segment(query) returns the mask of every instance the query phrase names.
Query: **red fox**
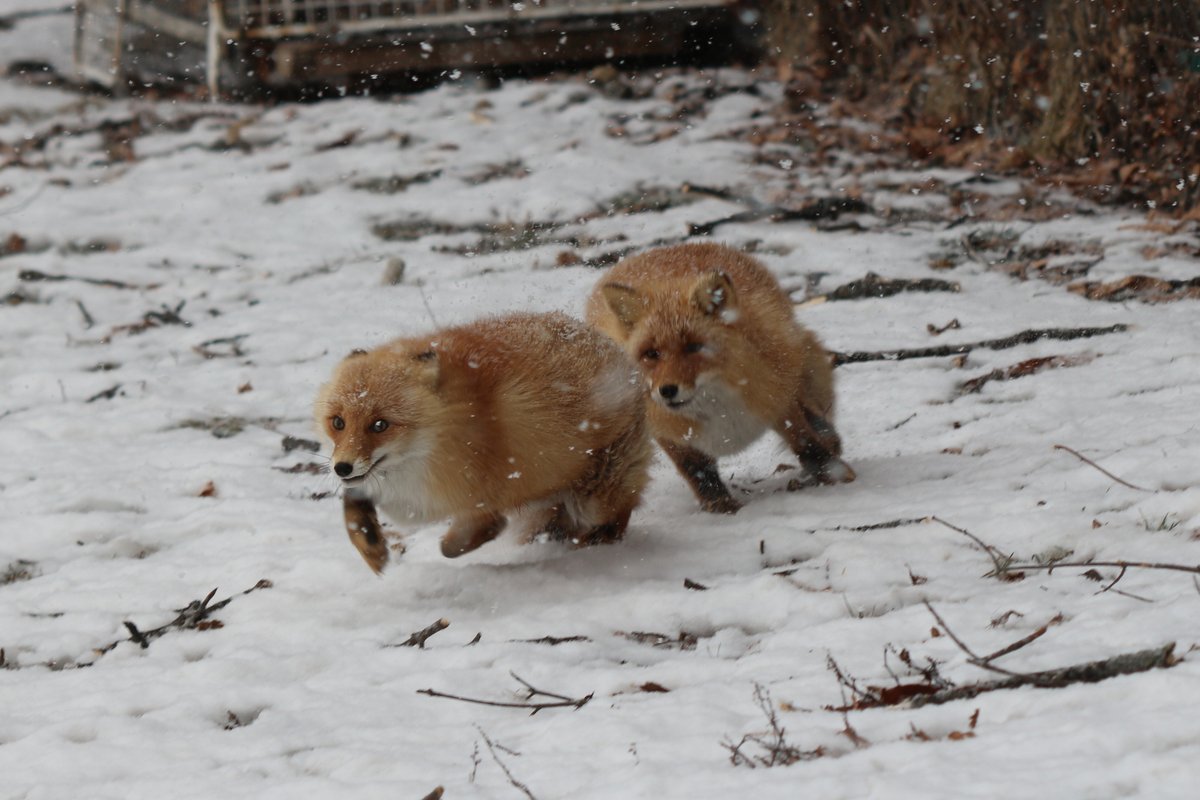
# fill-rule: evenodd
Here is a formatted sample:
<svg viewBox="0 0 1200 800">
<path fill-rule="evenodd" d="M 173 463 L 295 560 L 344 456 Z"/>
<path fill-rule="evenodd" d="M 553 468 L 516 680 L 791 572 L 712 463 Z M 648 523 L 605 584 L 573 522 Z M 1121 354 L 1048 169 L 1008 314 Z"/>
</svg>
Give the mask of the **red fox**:
<svg viewBox="0 0 1200 800">
<path fill-rule="evenodd" d="M 647 481 L 651 452 L 645 417 L 645 391 L 635 369 L 616 345 L 584 324 L 561 314 L 516 314 L 445 329 L 423 337 L 398 339 L 370 351 L 354 351 L 336 367 L 332 380 L 321 388 L 315 406 L 316 425 L 332 445 L 331 467 L 344 486 L 344 512 L 348 536 L 374 572 L 381 572 L 389 557 L 375 510 L 376 503 L 392 521 L 429 521 L 452 516 L 451 526 L 440 542 L 443 555 L 454 558 L 495 538 L 506 525 L 506 513 L 530 507 L 538 515 L 536 530 L 582 545 L 619 541 Z"/>
<path fill-rule="evenodd" d="M 588 301 L 587 320 L 617 341 L 638 364 L 649 389 L 648 418 L 652 435 L 689 483 L 705 511 L 734 514 L 741 506 L 721 481 L 715 459 L 744 450 L 770 427 L 785 440 L 808 472 L 824 483 L 854 480 L 854 471 L 840 459 L 841 441 L 832 424 L 834 400 L 831 358 L 814 335 L 796 322 L 791 301 L 765 266 L 751 257 L 722 244 L 700 243 L 656 249 L 622 260 L 600 281 Z"/>
</svg>

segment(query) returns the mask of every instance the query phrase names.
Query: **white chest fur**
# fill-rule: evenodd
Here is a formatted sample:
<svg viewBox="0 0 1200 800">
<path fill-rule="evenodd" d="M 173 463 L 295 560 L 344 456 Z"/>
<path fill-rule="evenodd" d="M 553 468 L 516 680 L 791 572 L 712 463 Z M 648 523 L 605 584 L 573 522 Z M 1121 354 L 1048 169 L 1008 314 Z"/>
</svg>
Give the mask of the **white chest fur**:
<svg viewBox="0 0 1200 800">
<path fill-rule="evenodd" d="M 763 435 L 769 426 L 764 421 L 747 411 L 738 392 L 720 380 L 702 380 L 697 383 L 695 396 L 688 406 L 686 416 L 696 419 L 698 424 L 687 441 L 690 446 L 715 457 L 730 455 L 743 450 Z"/>
</svg>

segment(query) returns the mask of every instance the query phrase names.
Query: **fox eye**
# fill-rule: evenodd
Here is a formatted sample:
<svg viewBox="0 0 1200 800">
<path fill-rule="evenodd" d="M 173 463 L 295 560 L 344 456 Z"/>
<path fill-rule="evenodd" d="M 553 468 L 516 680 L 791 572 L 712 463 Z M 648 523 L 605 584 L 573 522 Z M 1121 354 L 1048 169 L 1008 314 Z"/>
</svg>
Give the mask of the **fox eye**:
<svg viewBox="0 0 1200 800">
<path fill-rule="evenodd" d="M 660 352 L 656 349 L 652 348 L 648 348 L 641 353 L 641 358 L 648 361 L 657 361 L 660 357 Z"/>
<path fill-rule="evenodd" d="M 701 352 L 704 348 L 704 344 L 699 342 L 690 342 L 685 345 L 684 350 L 685 354 L 693 354 Z"/>
<path fill-rule="evenodd" d="M 370 427 L 370 430 L 375 433 L 380 433 L 384 431 L 389 427 L 389 423 L 386 420 L 380 419 L 372 423 Z"/>
<path fill-rule="evenodd" d="M 334 416 L 331 420 L 331 424 L 334 429 L 339 431 L 345 429 L 345 422 L 343 418 L 339 416 Z"/>
</svg>

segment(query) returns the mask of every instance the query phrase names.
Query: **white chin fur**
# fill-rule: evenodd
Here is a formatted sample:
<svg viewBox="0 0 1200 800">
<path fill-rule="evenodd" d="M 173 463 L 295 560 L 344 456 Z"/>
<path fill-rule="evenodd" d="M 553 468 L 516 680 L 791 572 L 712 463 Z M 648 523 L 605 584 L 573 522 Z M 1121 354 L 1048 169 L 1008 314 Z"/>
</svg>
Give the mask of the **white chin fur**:
<svg viewBox="0 0 1200 800">
<path fill-rule="evenodd" d="M 390 520 L 396 523 L 433 521 L 444 516 L 438 509 L 433 507 L 426 483 L 428 468 L 427 462 L 433 446 L 432 435 L 418 435 L 410 448 L 401 453 L 388 453 L 386 461 L 378 466 L 369 477 L 355 488 L 372 499 Z"/>
<path fill-rule="evenodd" d="M 702 375 L 689 402 L 684 406 L 671 410 L 683 417 L 696 420 L 698 424 L 687 441 L 690 446 L 715 457 L 730 455 L 743 450 L 763 435 L 767 429 L 767 424 L 746 410 L 739 392 L 717 379 L 705 379 Z"/>
</svg>

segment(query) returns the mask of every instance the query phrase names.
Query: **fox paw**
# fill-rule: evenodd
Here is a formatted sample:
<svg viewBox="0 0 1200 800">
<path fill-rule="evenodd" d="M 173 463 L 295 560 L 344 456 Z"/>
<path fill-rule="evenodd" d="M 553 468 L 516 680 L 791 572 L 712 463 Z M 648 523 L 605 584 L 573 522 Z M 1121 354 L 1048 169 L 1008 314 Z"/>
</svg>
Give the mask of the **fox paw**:
<svg viewBox="0 0 1200 800">
<path fill-rule="evenodd" d="M 724 514 L 736 514 L 744 505 L 731 496 L 727 495 L 726 496 L 717 498 L 706 499 L 701 502 L 702 510 L 709 513 Z"/>
</svg>

